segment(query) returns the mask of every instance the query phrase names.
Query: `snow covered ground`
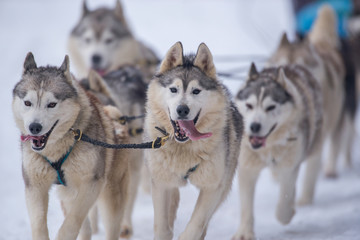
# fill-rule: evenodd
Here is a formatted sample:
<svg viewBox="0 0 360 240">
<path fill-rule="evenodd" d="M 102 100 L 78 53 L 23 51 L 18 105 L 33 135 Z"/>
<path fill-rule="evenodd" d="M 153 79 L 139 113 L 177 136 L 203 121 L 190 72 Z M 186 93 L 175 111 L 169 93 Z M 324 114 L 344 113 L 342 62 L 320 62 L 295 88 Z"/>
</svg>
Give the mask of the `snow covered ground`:
<svg viewBox="0 0 360 240">
<path fill-rule="evenodd" d="M 290 11 L 289 1 L 285 0 L 237 0 L 180 0 L 176 1 L 156 0 L 124 0 L 124 4 L 127 17 L 136 35 L 156 50 L 159 56 L 163 56 L 169 47 L 177 41 L 182 41 L 186 52 L 195 51 L 199 43 L 206 42 L 213 54 L 219 72 L 243 66 L 248 66 L 251 60 L 225 63 L 221 57 L 227 55 L 254 54 L 268 56 L 275 47 L 282 31 L 286 30 L 291 34 L 293 23 Z M 21 171 L 21 159 L 19 145 L 19 133 L 14 124 L 11 110 L 12 90 L 21 75 L 23 62 L 27 52 L 33 51 L 38 65 L 60 65 L 66 53 L 66 39 L 72 27 L 80 16 L 81 1 L 67 0 L 57 1 L 35 0 L 31 1 L 21 0 L 1 0 L 0 5 L 0 77 L 1 81 L 0 98 L 4 111 L 0 118 L 1 137 L 0 144 L 0 240 L 18 240 L 31 239 L 31 231 L 26 209 Z M 274 214 L 277 197 L 278 187 L 267 170 L 263 172 L 257 186 L 255 209 L 255 231 L 260 239 L 316 239 L 351 240 L 360 239 L 360 161 L 359 136 L 354 143 L 354 168 L 350 170 L 343 168 L 340 160 L 340 177 L 335 180 L 328 180 L 320 177 L 314 205 L 297 209 L 297 213 L 289 225 L 283 226 L 276 221 Z M 233 188 L 228 198 L 215 214 L 210 223 L 206 240 L 230 239 L 236 230 L 240 220 L 240 214 L 237 181 L 234 180 Z M 151 197 L 140 191 L 135 207 L 134 218 L 135 239 L 147 240 L 153 238 L 153 214 Z M 190 217 L 198 192 L 192 185 L 181 189 L 180 206 L 175 224 L 175 237 L 181 233 Z M 63 219 L 54 189 L 52 189 L 48 217 L 50 236 L 53 239 Z M 88 0 L 89 7 L 94 8 L 100 5 L 114 6 L 115 0 Z M 240 80 L 224 80 L 234 94 L 242 84 Z M 105 237 L 102 229 L 94 238 L 99 240 Z M 358 133 L 360 128 L 360 120 L 357 124 Z M 301 185 L 302 173 L 298 183 Z"/>
</svg>

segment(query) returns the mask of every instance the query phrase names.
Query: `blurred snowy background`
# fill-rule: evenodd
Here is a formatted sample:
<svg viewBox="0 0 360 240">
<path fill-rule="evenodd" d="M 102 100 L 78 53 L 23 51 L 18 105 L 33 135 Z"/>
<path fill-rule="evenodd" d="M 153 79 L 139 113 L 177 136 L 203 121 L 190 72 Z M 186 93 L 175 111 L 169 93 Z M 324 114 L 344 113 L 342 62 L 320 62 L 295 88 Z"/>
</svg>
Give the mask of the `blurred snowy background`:
<svg viewBox="0 0 360 240">
<path fill-rule="evenodd" d="M 228 72 L 234 68 L 248 67 L 252 59 L 261 66 L 261 60 L 249 57 L 244 60 L 225 61 L 227 56 L 269 56 L 277 45 L 282 32 L 286 30 L 292 39 L 294 23 L 291 8 L 290 0 L 179 0 L 175 1 L 161 0 L 122 0 L 128 22 L 136 36 L 154 49 L 161 59 L 169 48 L 177 41 L 182 41 L 185 52 L 195 52 L 200 42 L 205 42 L 213 53 L 218 72 Z M 21 76 L 23 62 L 28 51 L 32 51 L 39 66 L 48 64 L 59 66 L 67 53 L 66 44 L 69 32 L 80 17 L 82 2 L 78 0 L 31 0 L 0 0 L 0 77 L 1 81 L 0 100 L 4 109 L 0 117 L 1 124 L 0 155 L 0 240 L 23 240 L 31 239 L 30 223 L 27 215 L 21 171 L 20 138 L 11 113 L 12 89 Z M 274 214 L 277 197 L 278 187 L 268 171 L 264 171 L 258 182 L 255 203 L 255 230 L 259 239 L 332 239 L 337 240 L 360 239 L 360 154 L 358 134 L 354 146 L 354 166 L 351 170 L 343 168 L 343 162 L 339 160 L 340 176 L 335 180 L 327 180 L 321 174 L 316 194 L 314 205 L 297 209 L 297 213 L 289 225 L 283 226 L 276 221 Z M 210 223 L 206 240 L 230 239 L 235 232 L 240 220 L 240 214 L 237 182 L 235 178 L 233 188 L 228 198 L 215 214 Z M 140 191 L 134 212 L 134 228 L 135 234 L 132 239 L 146 240 L 153 238 L 153 213 L 151 197 Z M 175 236 L 182 232 L 191 215 L 197 196 L 197 191 L 192 185 L 181 189 L 180 206 L 175 224 Z M 53 239 L 63 219 L 54 189 L 52 188 L 49 207 L 48 222 L 51 240 Z M 115 0 L 87 0 L 90 10 L 100 6 L 115 7 Z M 236 93 L 242 82 L 238 80 L 223 78 L 226 85 L 230 87 L 232 93 Z M 93 239 L 104 239 L 104 233 L 102 229 Z M 358 133 L 360 129 L 360 121 L 356 120 Z M 303 175 L 300 174 L 299 186 Z"/>
</svg>

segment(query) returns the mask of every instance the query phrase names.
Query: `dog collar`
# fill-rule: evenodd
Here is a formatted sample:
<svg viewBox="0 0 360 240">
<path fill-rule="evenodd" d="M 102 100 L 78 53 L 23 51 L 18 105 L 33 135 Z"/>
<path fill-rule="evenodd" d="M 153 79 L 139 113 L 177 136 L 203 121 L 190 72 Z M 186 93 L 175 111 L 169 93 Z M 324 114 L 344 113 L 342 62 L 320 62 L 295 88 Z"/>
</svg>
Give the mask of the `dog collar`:
<svg viewBox="0 0 360 240">
<path fill-rule="evenodd" d="M 74 142 L 74 143 L 70 148 L 59 160 L 55 162 L 51 162 L 46 156 L 43 156 L 43 157 L 57 173 L 57 182 L 54 183 L 59 184 L 66 186 L 66 182 L 64 177 L 64 173 L 61 167 L 66 160 L 70 154 L 76 142 Z"/>
</svg>

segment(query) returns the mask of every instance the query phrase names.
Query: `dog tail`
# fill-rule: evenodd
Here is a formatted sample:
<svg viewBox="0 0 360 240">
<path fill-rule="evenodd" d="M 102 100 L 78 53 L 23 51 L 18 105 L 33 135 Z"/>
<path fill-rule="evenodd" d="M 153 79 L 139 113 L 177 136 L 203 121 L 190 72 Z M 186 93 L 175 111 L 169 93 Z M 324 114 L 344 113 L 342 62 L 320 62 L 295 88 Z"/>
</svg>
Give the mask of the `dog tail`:
<svg viewBox="0 0 360 240">
<path fill-rule="evenodd" d="M 317 17 L 311 29 L 309 34 L 309 38 L 310 42 L 314 44 L 321 43 L 325 43 L 329 45 L 334 48 L 337 48 L 339 45 L 339 39 L 337 31 L 337 18 L 336 14 L 331 6 L 327 4 L 324 4 L 319 10 L 317 16 Z"/>
</svg>

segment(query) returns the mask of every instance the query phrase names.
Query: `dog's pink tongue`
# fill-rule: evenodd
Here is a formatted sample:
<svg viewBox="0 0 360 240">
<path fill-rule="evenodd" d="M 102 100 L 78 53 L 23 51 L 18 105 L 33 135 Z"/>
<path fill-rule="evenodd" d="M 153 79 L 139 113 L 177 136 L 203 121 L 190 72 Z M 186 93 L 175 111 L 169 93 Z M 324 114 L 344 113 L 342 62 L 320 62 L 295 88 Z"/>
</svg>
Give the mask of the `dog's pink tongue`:
<svg viewBox="0 0 360 240">
<path fill-rule="evenodd" d="M 21 135 L 21 141 L 24 142 L 28 141 L 29 140 L 34 139 L 39 140 L 41 136 L 37 136 L 25 135 L 27 136 Z"/>
<path fill-rule="evenodd" d="M 179 125 L 182 130 L 185 131 L 186 135 L 192 140 L 198 140 L 203 138 L 207 138 L 213 135 L 211 134 L 213 133 L 201 133 L 195 128 L 194 121 L 192 120 L 178 120 Z"/>
<path fill-rule="evenodd" d="M 106 73 L 106 70 L 102 69 L 96 69 L 97 73 L 101 76 L 103 77 Z"/>
</svg>

